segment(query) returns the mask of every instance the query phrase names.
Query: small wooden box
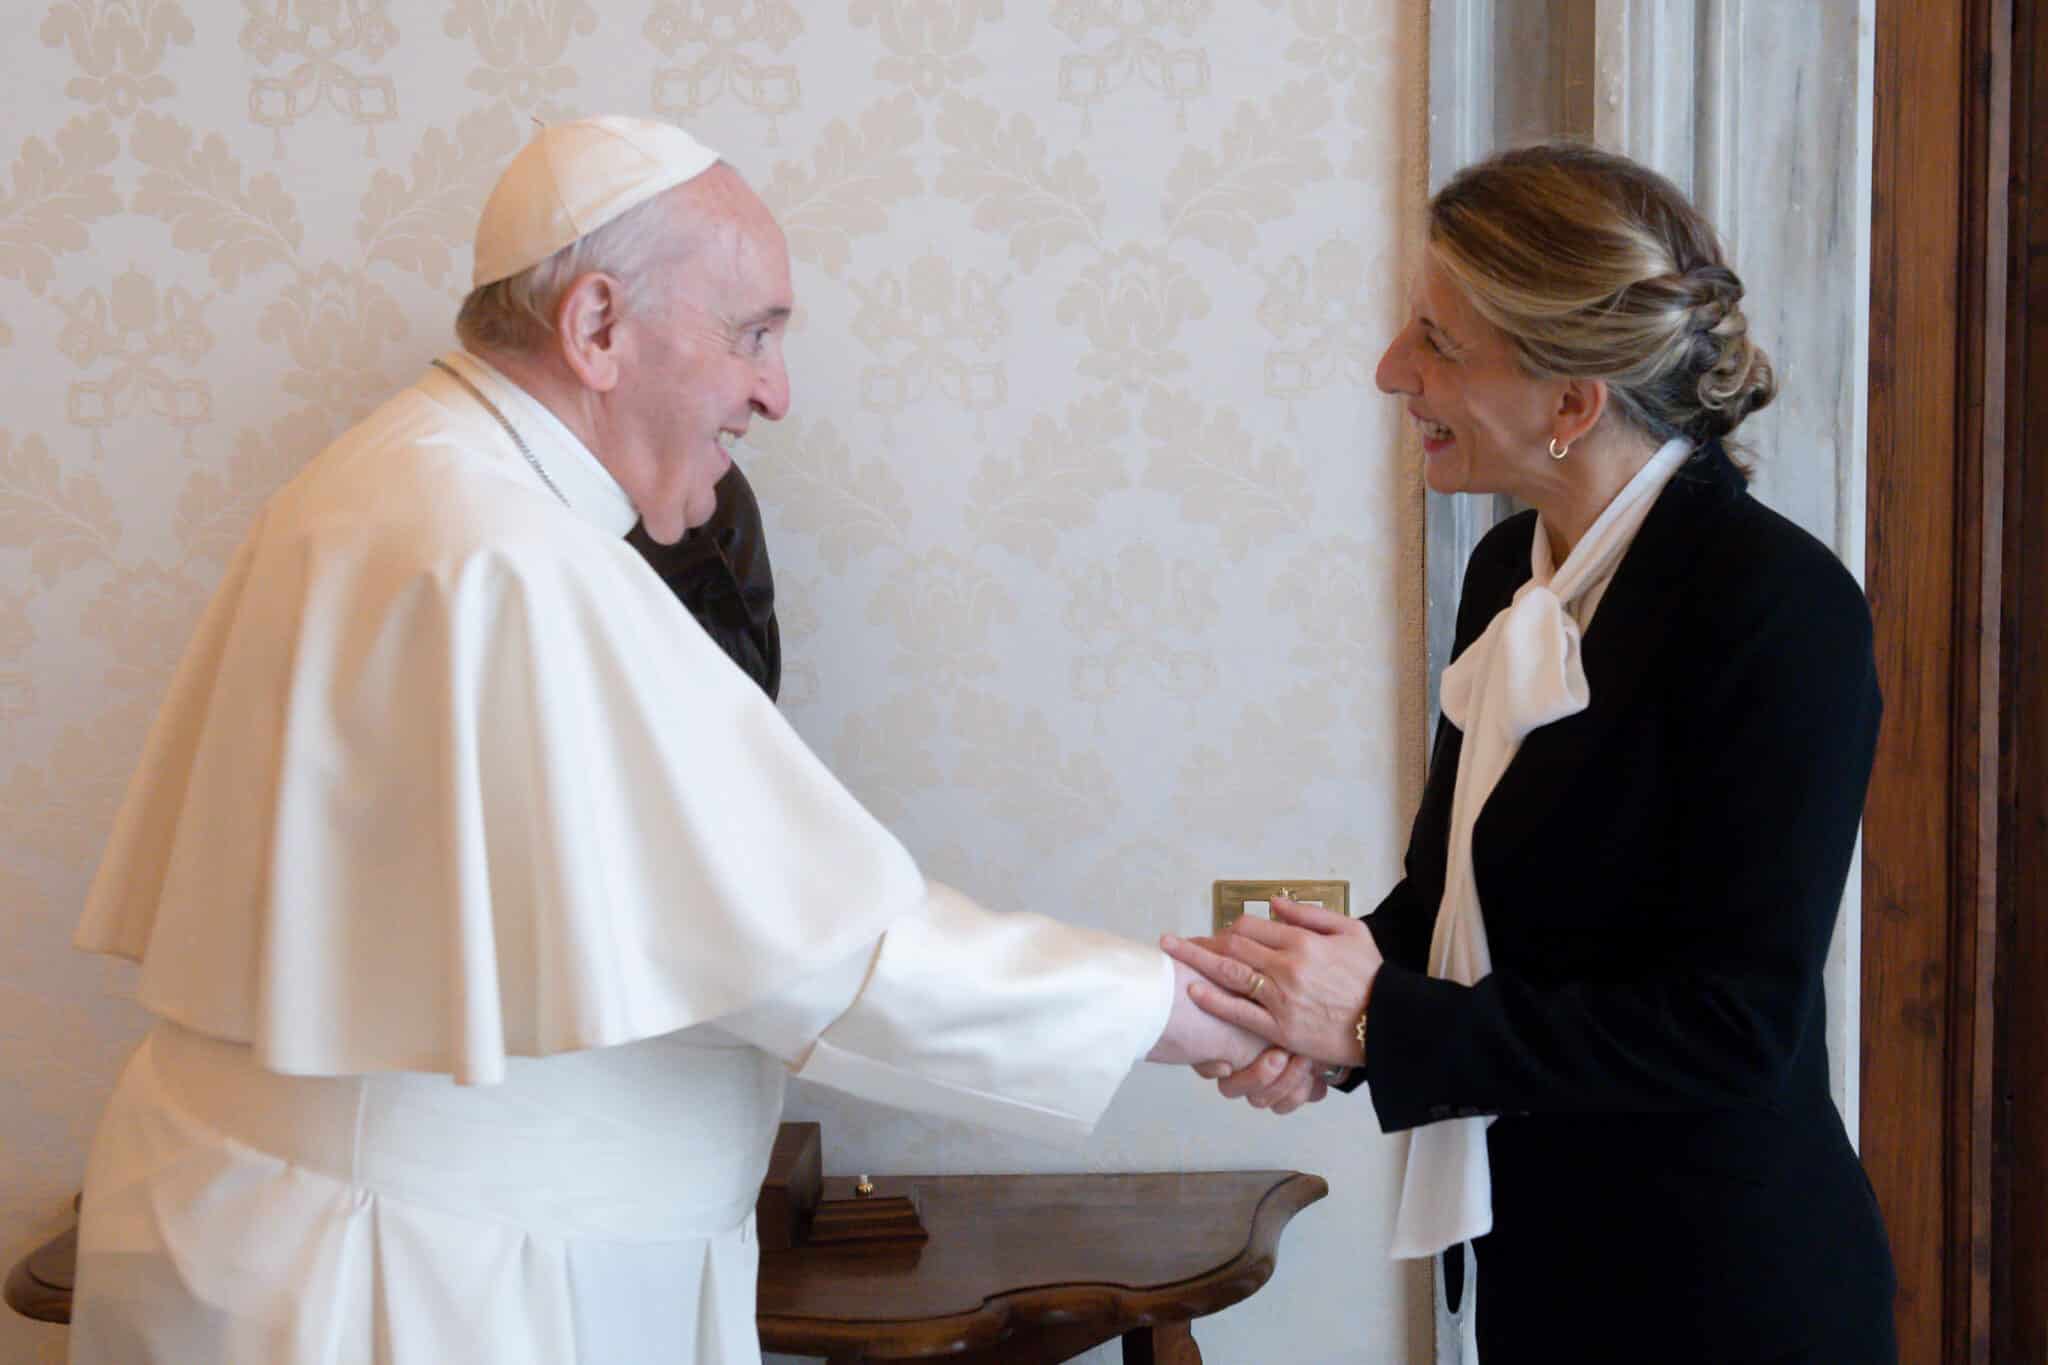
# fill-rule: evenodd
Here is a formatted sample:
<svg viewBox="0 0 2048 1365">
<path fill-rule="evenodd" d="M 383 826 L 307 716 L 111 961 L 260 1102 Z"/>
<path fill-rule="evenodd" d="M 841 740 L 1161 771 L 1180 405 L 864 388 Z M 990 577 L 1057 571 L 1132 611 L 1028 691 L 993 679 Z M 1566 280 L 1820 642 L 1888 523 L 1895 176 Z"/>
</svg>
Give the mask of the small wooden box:
<svg viewBox="0 0 2048 1365">
<path fill-rule="evenodd" d="M 805 1236 L 809 1245 L 920 1245 L 928 1240 L 914 1183 L 903 1179 L 883 1177 L 870 1180 L 868 1194 L 861 1194 L 858 1181 L 846 1178 L 829 1178 Z"/>
</svg>

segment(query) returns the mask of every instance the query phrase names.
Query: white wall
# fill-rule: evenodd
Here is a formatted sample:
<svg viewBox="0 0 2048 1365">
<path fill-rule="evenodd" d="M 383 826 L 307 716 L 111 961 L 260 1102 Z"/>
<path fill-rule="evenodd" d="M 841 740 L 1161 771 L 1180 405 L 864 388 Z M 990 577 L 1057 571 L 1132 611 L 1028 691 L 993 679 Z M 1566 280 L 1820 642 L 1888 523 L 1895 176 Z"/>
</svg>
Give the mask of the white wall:
<svg viewBox="0 0 2048 1365">
<path fill-rule="evenodd" d="M 666 112 L 729 154 L 785 218 L 797 260 L 796 413 L 745 454 L 766 508 L 784 598 L 788 711 L 803 732 L 937 874 L 990 900 L 1141 935 L 1201 929 L 1212 877 L 1341 875 L 1367 904 L 1390 881 L 1414 797 L 1420 687 L 1419 492 L 1390 405 L 1370 391 L 1370 367 L 1399 313 L 1402 237 L 1420 192 L 1423 0 L 1148 4 L 1011 0 L 692 0 L 360 0 L 351 6 L 211 0 L 7 0 L 0 71 L 10 156 L 0 187 L 0 893 L 10 949 L 0 961 L 0 1257 L 9 1263 L 60 1223 L 100 1101 L 145 1020 L 125 999 L 129 971 L 67 948 L 78 904 L 167 672 L 254 504 L 325 440 L 445 346 L 476 205 L 536 113 Z M 1422 1282 L 1380 1260 L 1395 1166 L 1361 1099 L 1285 1120 L 1219 1104 L 1190 1076 L 1151 1070 L 1131 1083 L 1089 1148 L 1052 1151 L 804 1092 L 793 1108 L 826 1119 L 831 1167 L 881 1171 L 1282 1166 L 1323 1173 L 1334 1194 L 1295 1220 L 1268 1288 L 1198 1329 L 1214 1360 L 1408 1360 L 1427 1332 Z M 62 1334 L 0 1318 L 0 1360 L 58 1360 Z"/>
</svg>

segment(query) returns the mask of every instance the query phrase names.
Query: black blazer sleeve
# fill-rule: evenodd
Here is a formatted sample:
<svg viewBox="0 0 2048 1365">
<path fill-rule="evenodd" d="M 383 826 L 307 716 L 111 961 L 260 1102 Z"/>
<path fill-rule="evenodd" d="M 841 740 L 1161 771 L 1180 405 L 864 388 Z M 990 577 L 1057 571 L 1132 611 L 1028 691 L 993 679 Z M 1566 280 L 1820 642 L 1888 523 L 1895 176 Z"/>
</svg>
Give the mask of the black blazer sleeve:
<svg viewBox="0 0 2048 1365">
<path fill-rule="evenodd" d="M 1860 818 L 1880 713 L 1867 605 L 1855 583 L 1824 548 L 1796 531 L 1797 543 L 1769 553 L 1742 547 L 1712 560 L 1684 626 L 1685 662 L 1657 674 L 1687 733 L 1670 764 L 1682 813 L 1668 855 L 1679 902 L 1653 908 L 1670 930 L 1662 948 L 1636 970 L 1595 979 L 1543 978 L 1505 966 L 1471 987 L 1431 978 L 1390 960 L 1373 987 L 1365 1072 L 1382 1126 L 1392 1131 L 1443 1118 L 1479 1113 L 1698 1110 L 1768 1103 L 1821 1014 L 1818 1004 L 1822 968 Z M 1488 914 L 1544 915 L 1545 879 L 1529 876 L 1488 907 Z M 1545 856 L 1571 857 L 1568 815 L 1559 820 Z M 1782 521 L 1745 499 L 1752 516 Z M 1612 896 L 1629 898 L 1630 885 L 1613 885 Z"/>
</svg>

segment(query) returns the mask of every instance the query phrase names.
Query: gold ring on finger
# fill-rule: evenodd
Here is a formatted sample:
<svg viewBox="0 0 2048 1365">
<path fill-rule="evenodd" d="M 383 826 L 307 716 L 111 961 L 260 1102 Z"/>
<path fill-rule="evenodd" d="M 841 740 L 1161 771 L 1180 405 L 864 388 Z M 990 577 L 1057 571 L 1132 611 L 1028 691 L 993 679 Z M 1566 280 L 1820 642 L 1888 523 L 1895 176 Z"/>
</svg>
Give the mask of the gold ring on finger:
<svg viewBox="0 0 2048 1365">
<path fill-rule="evenodd" d="M 1247 999 L 1255 1000 L 1268 979 L 1261 973 L 1255 972 L 1251 981 L 1245 993 Z"/>
</svg>

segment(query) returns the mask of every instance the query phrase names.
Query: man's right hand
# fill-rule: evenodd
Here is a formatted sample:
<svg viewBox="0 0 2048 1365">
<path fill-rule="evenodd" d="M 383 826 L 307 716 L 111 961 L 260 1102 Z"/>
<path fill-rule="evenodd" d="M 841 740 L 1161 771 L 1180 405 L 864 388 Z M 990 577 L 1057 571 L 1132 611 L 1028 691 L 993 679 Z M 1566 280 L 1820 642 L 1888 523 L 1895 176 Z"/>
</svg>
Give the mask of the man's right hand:
<svg viewBox="0 0 2048 1365">
<path fill-rule="evenodd" d="M 1191 1065 L 1218 1062 L 1228 1065 L 1233 1072 L 1252 1065 L 1267 1045 L 1250 1032 L 1204 1011 L 1190 996 L 1190 988 L 1199 978 L 1195 971 L 1175 961 L 1172 1008 L 1165 1029 L 1145 1060 L 1165 1064 Z"/>
</svg>

